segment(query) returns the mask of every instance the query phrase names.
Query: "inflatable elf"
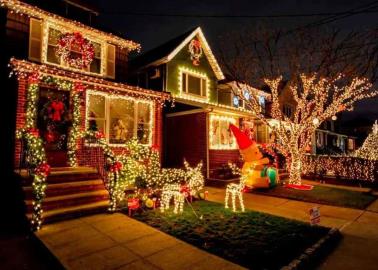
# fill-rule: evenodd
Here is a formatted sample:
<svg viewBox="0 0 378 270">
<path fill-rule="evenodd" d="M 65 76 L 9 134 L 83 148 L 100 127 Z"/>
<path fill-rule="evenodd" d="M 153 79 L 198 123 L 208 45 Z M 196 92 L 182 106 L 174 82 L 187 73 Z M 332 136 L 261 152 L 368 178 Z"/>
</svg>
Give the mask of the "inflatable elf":
<svg viewBox="0 0 378 270">
<path fill-rule="evenodd" d="M 277 169 L 273 167 L 268 166 L 269 162 L 270 162 L 268 158 L 264 157 L 258 147 L 257 143 L 253 140 L 252 140 L 236 126 L 230 123 L 230 128 L 234 135 L 238 144 L 240 152 L 244 161 L 242 169 L 242 173 L 245 177 L 245 186 L 249 188 L 271 188 L 277 185 L 279 181 L 279 177 Z"/>
</svg>

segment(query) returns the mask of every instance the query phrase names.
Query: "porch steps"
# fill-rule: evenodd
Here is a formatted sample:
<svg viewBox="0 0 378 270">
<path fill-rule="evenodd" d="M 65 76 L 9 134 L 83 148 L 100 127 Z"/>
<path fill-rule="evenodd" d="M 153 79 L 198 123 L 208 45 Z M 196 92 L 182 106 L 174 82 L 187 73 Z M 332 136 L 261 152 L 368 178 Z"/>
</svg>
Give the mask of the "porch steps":
<svg viewBox="0 0 378 270">
<path fill-rule="evenodd" d="M 43 214 L 44 222 L 51 222 L 94 213 L 105 212 L 109 203 L 108 199 L 109 195 L 104 185 L 103 181 L 98 174 L 97 169 L 89 167 L 78 167 L 74 168 L 66 167 L 52 167 L 50 175 L 46 178 L 47 185 L 46 192 L 46 196 L 43 202 Z M 27 215 L 30 219 L 32 211 L 33 193 L 31 185 L 33 180 L 28 177 L 23 177 L 23 188 L 25 195 L 25 202 L 27 210 Z"/>
</svg>

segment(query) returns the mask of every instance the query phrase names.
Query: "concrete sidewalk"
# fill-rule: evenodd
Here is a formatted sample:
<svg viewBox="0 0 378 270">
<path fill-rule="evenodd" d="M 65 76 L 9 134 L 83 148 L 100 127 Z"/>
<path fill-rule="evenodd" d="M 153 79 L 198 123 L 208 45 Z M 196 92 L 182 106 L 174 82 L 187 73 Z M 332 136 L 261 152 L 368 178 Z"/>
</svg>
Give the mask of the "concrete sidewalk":
<svg viewBox="0 0 378 270">
<path fill-rule="evenodd" d="M 378 268 L 378 258 L 377 254 L 378 246 L 378 201 L 376 201 L 365 210 L 359 210 L 355 209 L 315 204 L 255 194 L 244 193 L 244 201 L 246 208 L 257 211 L 293 219 L 309 222 L 309 209 L 314 206 L 319 206 L 321 215 L 321 225 L 328 227 L 338 227 L 344 236 L 340 244 L 337 248 L 323 263 L 319 268 L 330 270 L 338 269 L 349 270 L 362 269 L 366 270 Z M 206 187 L 209 192 L 208 200 L 217 202 L 224 203 L 225 193 L 224 189 Z"/>
<path fill-rule="evenodd" d="M 67 269 L 164 269 L 197 270 L 215 269 L 220 270 L 245 269 L 237 265 L 201 250 L 155 229 L 145 224 L 119 213 L 113 214 L 101 214 L 43 226 L 36 234 L 39 238 Z"/>
</svg>

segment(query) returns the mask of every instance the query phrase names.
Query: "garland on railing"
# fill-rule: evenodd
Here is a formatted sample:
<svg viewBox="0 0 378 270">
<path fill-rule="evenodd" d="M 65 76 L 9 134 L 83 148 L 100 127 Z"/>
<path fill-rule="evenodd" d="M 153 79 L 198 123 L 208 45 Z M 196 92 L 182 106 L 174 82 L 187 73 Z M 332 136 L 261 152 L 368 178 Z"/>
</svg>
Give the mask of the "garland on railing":
<svg viewBox="0 0 378 270">
<path fill-rule="evenodd" d="M 87 131 L 80 134 L 81 136 L 90 139 L 96 138 L 96 143 L 103 149 L 106 162 L 105 167 L 108 180 L 106 184 L 109 194 L 110 199 L 109 206 L 109 211 L 116 211 L 122 204 L 125 200 L 125 190 L 129 187 L 135 187 L 136 178 L 139 178 L 141 185 L 148 189 L 153 190 L 161 189 L 165 184 L 176 183 L 183 181 L 188 181 L 193 195 L 203 188 L 204 180 L 201 172 L 202 162 L 195 168 L 189 167 L 189 164 L 185 162 L 185 170 L 181 169 L 161 169 L 159 153 L 154 147 L 149 147 L 139 143 L 136 137 L 130 140 L 123 146 L 127 149 L 127 153 L 119 155 L 115 155 L 101 132 L 96 131 Z"/>
<path fill-rule="evenodd" d="M 50 166 L 47 164 L 46 159 L 45 151 L 43 146 L 43 142 L 39 135 L 39 131 L 36 129 L 31 128 L 27 129 L 23 129 L 16 131 L 16 138 L 21 139 L 25 141 L 27 150 L 26 153 L 26 161 L 30 169 L 32 180 L 33 178 L 32 188 L 34 197 L 33 200 L 33 210 L 31 222 L 32 228 L 34 230 L 39 230 L 41 226 L 42 222 L 42 203 L 45 196 L 46 183 L 46 179 L 50 172 Z"/>
</svg>

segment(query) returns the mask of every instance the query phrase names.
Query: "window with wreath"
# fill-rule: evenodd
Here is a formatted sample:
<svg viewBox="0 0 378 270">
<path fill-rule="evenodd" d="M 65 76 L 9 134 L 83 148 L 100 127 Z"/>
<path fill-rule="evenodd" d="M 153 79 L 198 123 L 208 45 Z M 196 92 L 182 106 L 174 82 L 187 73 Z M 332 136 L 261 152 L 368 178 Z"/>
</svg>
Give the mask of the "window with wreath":
<svg viewBox="0 0 378 270">
<path fill-rule="evenodd" d="M 191 74 L 183 72 L 182 75 L 182 92 L 188 94 L 195 95 L 203 97 L 206 97 L 207 93 L 207 79 L 195 76 Z"/>
<path fill-rule="evenodd" d="M 92 93 L 88 95 L 87 128 L 93 131 L 102 131 L 110 144 L 123 144 L 128 140 L 135 137 L 143 144 L 149 144 L 152 130 L 151 122 L 152 104 L 145 102 L 127 98 L 115 98 L 108 96 Z"/>
<path fill-rule="evenodd" d="M 70 63 L 63 58 L 65 57 L 60 57 L 57 53 L 59 43 L 64 34 L 63 32 L 56 29 L 50 27 L 48 32 L 46 61 L 49 63 L 54 64 L 65 66 L 78 69 L 89 72 L 99 74 L 101 73 L 101 44 L 93 41 L 89 41 L 93 49 L 93 57 L 92 57 L 89 65 L 85 66 L 79 67 Z M 69 57 L 72 59 L 83 59 L 83 51 L 77 43 L 74 43 L 68 48 L 69 52 Z"/>
</svg>

